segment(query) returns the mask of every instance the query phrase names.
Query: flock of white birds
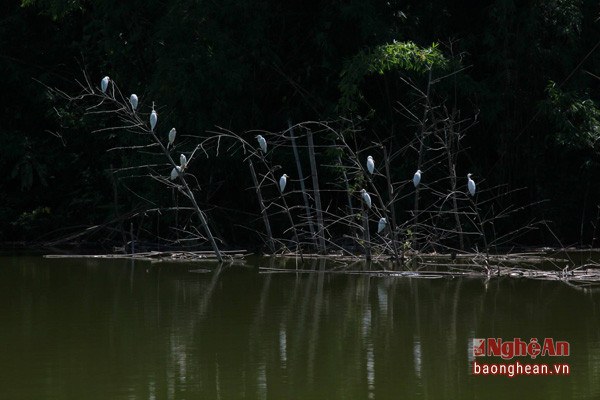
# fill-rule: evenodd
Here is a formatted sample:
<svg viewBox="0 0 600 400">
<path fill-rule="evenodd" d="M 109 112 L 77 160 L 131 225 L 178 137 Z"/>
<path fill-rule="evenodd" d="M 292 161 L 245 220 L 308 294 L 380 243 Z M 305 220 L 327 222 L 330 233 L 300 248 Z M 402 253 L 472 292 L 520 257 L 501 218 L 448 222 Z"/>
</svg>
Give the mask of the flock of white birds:
<svg viewBox="0 0 600 400">
<path fill-rule="evenodd" d="M 183 172 L 187 165 L 187 159 L 185 155 L 181 153 L 180 158 L 180 165 L 173 168 L 170 175 L 170 179 L 174 180 Z M 155 129 L 158 121 L 158 113 L 153 108 L 150 115 L 150 127 L 153 133 Z M 167 149 L 173 146 L 176 136 L 176 129 L 172 128 L 168 135 L 168 140 Z M 137 109 L 139 100 L 137 94 L 131 94 L 129 99 L 133 112 Z M 101 89 L 103 93 L 106 93 L 110 82 L 110 78 L 106 75 L 101 81 Z"/>
<path fill-rule="evenodd" d="M 181 153 L 180 158 L 180 165 L 172 169 L 170 176 L 171 180 L 175 180 L 179 175 L 187 167 L 187 159 L 185 155 Z M 471 178 L 472 174 L 468 172 L 467 177 L 467 189 L 471 196 L 475 196 L 476 190 L 476 185 L 473 179 Z M 267 140 L 261 135 L 257 135 L 256 138 L 258 142 L 260 150 L 265 154 L 267 153 Z M 150 124 L 151 130 L 153 133 L 159 118 L 157 112 L 153 109 L 150 115 Z M 370 174 L 374 174 L 375 168 L 375 160 L 370 154 L 367 158 L 367 169 Z M 365 189 L 361 189 L 361 194 L 362 198 L 369 209 L 372 207 L 372 202 L 369 194 Z M 167 149 L 173 146 L 176 136 L 176 129 L 172 128 L 168 135 L 168 140 Z M 419 168 L 413 176 L 413 182 L 415 189 L 420 185 L 422 172 Z M 289 176 L 284 173 L 279 180 L 279 186 L 282 194 L 284 192 Z M 106 94 L 110 80 L 109 76 L 105 76 L 101 81 L 101 91 Z M 136 111 L 138 104 L 138 96 L 132 93 L 129 100 L 133 111 Z M 385 228 L 387 224 L 386 218 L 381 218 L 378 224 L 378 233 L 382 232 Z"/>
<path fill-rule="evenodd" d="M 467 185 L 467 189 L 471 196 L 475 196 L 476 190 L 476 185 L 473 179 L 471 178 L 472 174 L 470 173 L 466 175 L 468 180 Z M 365 189 L 361 189 L 361 197 L 370 210 L 372 206 L 372 202 L 369 194 Z M 266 154 L 267 150 L 267 143 L 265 139 L 262 135 L 257 135 L 256 137 L 261 151 Z M 373 174 L 375 170 L 375 162 L 373 157 L 370 154 L 367 158 L 367 169 L 370 174 Z M 415 189 L 420 185 L 422 171 L 418 168 L 413 177 L 413 182 Z M 281 177 L 279 183 L 282 194 L 287 184 L 288 175 L 284 173 Z M 378 233 L 381 233 L 385 228 L 387 224 L 387 219 L 382 217 L 378 223 Z"/>
</svg>

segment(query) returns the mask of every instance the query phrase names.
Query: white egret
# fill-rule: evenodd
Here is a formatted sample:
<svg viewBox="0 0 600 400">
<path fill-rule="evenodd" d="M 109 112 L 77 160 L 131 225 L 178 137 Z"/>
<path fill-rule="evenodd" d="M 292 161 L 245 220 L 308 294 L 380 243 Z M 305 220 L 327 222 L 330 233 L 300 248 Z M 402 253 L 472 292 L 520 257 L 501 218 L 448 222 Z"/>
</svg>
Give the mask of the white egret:
<svg viewBox="0 0 600 400">
<path fill-rule="evenodd" d="M 155 110 L 153 109 L 150 115 L 150 122 L 151 130 L 153 131 L 157 123 L 158 116 Z"/>
<path fill-rule="evenodd" d="M 367 161 L 367 168 L 370 174 L 373 174 L 374 172 L 374 160 L 372 156 L 368 156 Z"/>
<path fill-rule="evenodd" d="M 173 127 L 170 131 L 168 135 L 168 146 L 166 147 L 172 146 L 176 137 L 176 128 Z"/>
<path fill-rule="evenodd" d="M 379 220 L 378 227 L 378 233 L 381 233 L 385 228 L 387 224 L 386 218 L 382 218 Z"/>
<path fill-rule="evenodd" d="M 417 170 L 414 175 L 413 179 L 414 187 L 416 188 L 419 184 L 421 179 L 421 175 L 422 171 L 421 170 Z"/>
<path fill-rule="evenodd" d="M 108 86 L 110 79 L 108 76 L 106 76 L 102 79 L 101 84 L 101 89 L 103 93 L 105 93 L 108 87 Z"/>
<path fill-rule="evenodd" d="M 266 153 L 267 151 L 267 143 L 265 139 L 262 135 L 257 135 L 256 137 L 260 147 L 263 153 Z"/>
<path fill-rule="evenodd" d="M 361 191 L 363 200 L 364 200 L 370 210 L 372 204 L 370 195 L 367 193 L 365 189 L 361 189 L 363 190 Z"/>
<path fill-rule="evenodd" d="M 138 105 L 138 98 L 136 94 L 131 94 L 130 98 L 129 100 L 133 110 L 136 110 Z"/>
<path fill-rule="evenodd" d="M 286 185 L 288 176 L 285 174 L 284 173 L 280 179 L 279 183 L 281 192 L 283 193 L 284 190 Z"/>
<path fill-rule="evenodd" d="M 476 185 L 473 179 L 471 179 L 471 173 L 469 173 L 467 174 L 468 182 L 468 189 L 471 195 L 471 196 L 475 196 L 476 190 Z"/>
<path fill-rule="evenodd" d="M 183 154 L 181 154 L 180 157 L 180 167 L 181 169 L 185 169 L 187 165 L 187 159 L 185 155 Z"/>
<path fill-rule="evenodd" d="M 179 174 L 181 171 L 182 170 L 181 167 L 177 166 L 172 169 L 170 177 L 171 180 L 175 180 L 179 175 Z"/>
</svg>

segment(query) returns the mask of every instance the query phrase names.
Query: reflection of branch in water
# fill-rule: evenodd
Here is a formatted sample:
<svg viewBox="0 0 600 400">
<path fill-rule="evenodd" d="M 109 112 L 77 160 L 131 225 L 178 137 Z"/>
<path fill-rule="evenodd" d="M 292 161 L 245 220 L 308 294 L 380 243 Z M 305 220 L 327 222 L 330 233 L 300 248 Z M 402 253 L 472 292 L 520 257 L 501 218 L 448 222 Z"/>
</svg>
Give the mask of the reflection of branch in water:
<svg viewBox="0 0 600 400">
<path fill-rule="evenodd" d="M 367 387 L 369 400 L 375 397 L 375 362 L 374 351 L 373 318 L 372 314 L 373 312 L 369 302 L 369 297 L 371 282 L 371 277 L 367 276 L 362 280 L 365 284 L 363 286 L 362 295 L 360 301 L 361 325 L 361 332 L 362 344 L 366 348 L 360 347 L 365 353 L 365 365 L 367 380 Z"/>
<path fill-rule="evenodd" d="M 300 360 L 300 355 L 303 353 L 301 347 L 302 340 L 306 329 L 303 328 L 307 326 L 305 322 L 308 312 L 308 304 L 311 298 L 310 294 L 315 274 L 310 274 L 305 286 L 301 300 L 300 311 L 299 315 L 295 313 L 294 309 L 290 306 L 290 313 L 297 315 L 296 322 L 296 326 L 293 330 L 295 336 L 290 350 L 291 358 L 296 361 L 296 365 Z M 313 259 L 311 263 L 313 271 L 316 267 L 317 260 Z M 301 286 L 300 284 L 295 287 L 299 290 Z M 295 365 L 291 365 L 291 369 L 295 369 Z M 301 282 L 307 280 L 298 278 Z"/>
<path fill-rule="evenodd" d="M 260 339 L 264 340 L 265 332 L 266 334 L 267 327 L 264 321 L 266 305 L 271 285 L 270 286 L 272 275 L 268 275 L 266 278 L 261 291 L 258 307 L 254 313 L 254 317 L 249 329 L 249 346 L 250 352 L 253 357 L 257 357 L 257 359 L 253 359 L 254 362 L 260 365 L 266 362 L 265 359 L 266 355 L 260 345 Z M 265 385 L 266 383 L 266 376 L 265 378 Z"/>
<path fill-rule="evenodd" d="M 309 338 L 307 373 L 307 380 L 310 384 L 314 384 L 314 373 L 316 350 L 318 340 L 319 322 L 323 300 L 323 290 L 324 274 L 319 272 L 317 283 L 317 290 L 315 298 L 311 325 L 312 327 Z M 325 267 L 325 260 L 321 259 L 319 262 L 319 270 L 323 271 Z"/>
<path fill-rule="evenodd" d="M 199 305 L 199 315 L 202 319 L 205 315 L 217 283 L 221 273 L 223 269 L 222 263 L 219 263 L 213 272 L 213 275 L 211 279 L 210 283 L 207 289 L 201 299 Z"/>
<path fill-rule="evenodd" d="M 460 293 L 462 285 L 462 280 L 459 280 L 456 285 L 456 289 L 454 295 L 452 310 L 451 316 L 450 327 L 449 331 L 450 343 L 456 344 L 458 337 L 457 332 L 458 310 L 459 301 L 460 297 Z"/>
</svg>

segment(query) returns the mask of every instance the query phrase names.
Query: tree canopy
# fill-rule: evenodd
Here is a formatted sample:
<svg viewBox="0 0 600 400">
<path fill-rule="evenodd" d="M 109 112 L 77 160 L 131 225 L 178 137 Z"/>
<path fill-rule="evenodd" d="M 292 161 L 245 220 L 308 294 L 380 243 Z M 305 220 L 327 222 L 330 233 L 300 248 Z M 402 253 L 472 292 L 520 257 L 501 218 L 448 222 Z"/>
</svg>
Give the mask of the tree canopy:
<svg viewBox="0 0 600 400">
<path fill-rule="evenodd" d="M 564 243 L 593 244 L 600 202 L 599 134 L 600 38 L 598 3 L 590 0 L 514 1 L 392 1 L 354 0 L 347 2 L 319 1 L 206 1 L 26 0 L 4 2 L 0 9 L 0 68 L 3 78 L 0 161 L 4 173 L 0 179 L 0 241 L 37 240 L 59 228 L 101 224 L 114 218 L 114 194 L 109 167 L 136 165 L 135 155 L 105 151 L 114 146 L 133 143 L 117 132 L 107 136 L 90 134 L 95 124 L 107 123 L 98 118 L 86 118 L 77 106 L 61 104 L 48 92 L 46 85 L 73 92 L 84 70 L 97 81 L 107 74 L 125 90 L 137 93 L 146 109 L 155 101 L 164 126 L 177 126 L 178 133 L 200 135 L 216 126 L 240 132 L 256 129 L 282 130 L 288 122 L 363 117 L 366 135 L 414 135 L 415 127 L 399 110 L 398 103 L 418 106 L 407 81 L 425 90 L 428 70 L 435 69 L 437 77 L 452 75 L 434 88 L 436 97 L 478 118 L 464 141 L 463 167 L 489 180 L 527 189 L 515 195 L 515 204 L 547 200 L 529 211 L 531 217 L 548 220 Z M 240 167 L 221 156 L 201 166 L 206 179 L 203 201 L 240 211 L 257 212 L 256 208 L 231 192 L 231 186 L 217 184 L 237 179 Z M 170 199 L 170 195 L 152 183 L 120 182 L 122 211 L 143 209 L 141 198 L 123 195 L 130 190 L 152 197 Z M 224 211 L 220 217 L 222 235 L 232 241 L 253 242 L 252 235 L 232 233 L 234 222 Z M 393 167 L 410 177 L 414 170 L 408 159 Z M 526 240 L 540 244 L 554 239 L 542 233 Z"/>
</svg>

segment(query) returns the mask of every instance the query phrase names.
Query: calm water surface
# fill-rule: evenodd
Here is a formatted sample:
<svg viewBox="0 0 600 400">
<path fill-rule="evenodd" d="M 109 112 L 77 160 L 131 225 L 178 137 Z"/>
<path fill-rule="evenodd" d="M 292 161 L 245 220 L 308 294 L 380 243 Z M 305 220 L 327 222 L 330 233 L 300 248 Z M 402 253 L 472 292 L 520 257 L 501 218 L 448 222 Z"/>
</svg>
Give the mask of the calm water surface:
<svg viewBox="0 0 600 400">
<path fill-rule="evenodd" d="M 543 399 L 600 399 L 600 292 L 579 290 L 561 283 L 508 278 L 486 282 L 479 279 L 421 279 L 322 274 L 260 274 L 255 270 L 218 269 L 211 272 L 191 272 L 207 265 L 158 263 L 105 260 L 62 260 L 33 257 L 0 257 L 0 399 L 439 399 L 499 399 L 514 398 Z M 471 339 L 480 337 L 521 338 L 553 338 L 571 343 L 570 357 L 516 358 L 508 362 L 568 363 L 572 372 L 567 376 L 476 376 L 472 374 Z M 482 362 L 504 362 L 498 357 L 476 358 Z"/>
</svg>

